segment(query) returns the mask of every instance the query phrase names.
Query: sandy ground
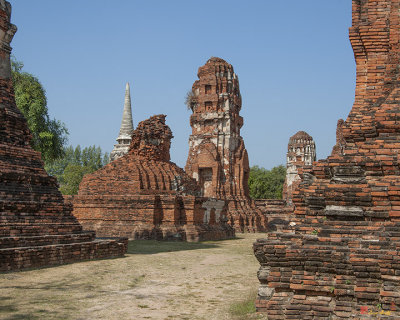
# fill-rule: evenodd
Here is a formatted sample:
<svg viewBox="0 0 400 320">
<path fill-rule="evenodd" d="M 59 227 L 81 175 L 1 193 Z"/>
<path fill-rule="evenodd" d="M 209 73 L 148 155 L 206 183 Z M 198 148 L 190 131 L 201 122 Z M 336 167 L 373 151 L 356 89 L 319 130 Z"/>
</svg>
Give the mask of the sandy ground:
<svg viewBox="0 0 400 320">
<path fill-rule="evenodd" d="M 258 283 L 256 275 L 259 265 L 252 252 L 252 244 L 257 238 L 261 238 L 263 234 L 238 234 L 238 239 L 194 244 L 190 243 L 143 241 L 131 241 L 126 258 L 83 262 L 51 268 L 4 274 L 0 274 L 0 319 L 14 320 L 19 319 L 232 319 L 237 318 L 229 311 L 233 304 L 254 298 Z M 248 315 L 243 318 L 254 319 L 255 315 Z M 264 317 L 256 316 L 258 320 Z"/>
</svg>

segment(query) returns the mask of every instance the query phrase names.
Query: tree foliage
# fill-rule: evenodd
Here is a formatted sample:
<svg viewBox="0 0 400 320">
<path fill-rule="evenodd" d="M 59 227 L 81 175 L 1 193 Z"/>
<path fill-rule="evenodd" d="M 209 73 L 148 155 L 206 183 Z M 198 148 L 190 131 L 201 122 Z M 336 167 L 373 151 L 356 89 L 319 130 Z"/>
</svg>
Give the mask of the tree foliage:
<svg viewBox="0 0 400 320">
<path fill-rule="evenodd" d="M 282 165 L 280 165 L 275 167 L 270 170 L 256 166 L 251 167 L 250 171 L 249 180 L 249 184 L 250 194 L 251 198 L 256 199 L 282 199 L 282 192 L 286 174 L 286 168 Z"/>
<path fill-rule="evenodd" d="M 90 146 L 83 149 L 78 145 L 75 149 L 71 146 L 64 149 L 64 156 L 56 160 L 46 164 L 45 167 L 46 171 L 51 175 L 56 177 L 60 185 L 60 191 L 64 194 L 72 195 L 77 194 L 80 182 L 85 174 L 91 173 L 101 168 L 109 162 L 109 157 L 108 153 L 103 153 L 100 147 Z"/>
<path fill-rule="evenodd" d="M 42 153 L 42 159 L 46 162 L 55 160 L 63 155 L 64 147 L 67 141 L 68 131 L 63 123 L 55 119 L 51 120 L 48 113 L 47 100 L 45 91 L 41 83 L 36 77 L 29 73 L 22 71 L 23 67 L 23 63 L 12 58 L 12 75 L 16 104 L 27 120 L 28 126 L 32 134 L 33 138 L 31 142 L 33 148 Z"/>
</svg>

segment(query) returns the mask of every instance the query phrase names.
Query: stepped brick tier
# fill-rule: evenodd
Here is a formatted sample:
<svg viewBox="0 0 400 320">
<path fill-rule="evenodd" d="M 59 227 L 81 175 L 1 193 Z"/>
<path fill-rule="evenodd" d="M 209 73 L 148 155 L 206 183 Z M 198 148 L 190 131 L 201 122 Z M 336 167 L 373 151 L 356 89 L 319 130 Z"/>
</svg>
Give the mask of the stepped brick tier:
<svg viewBox="0 0 400 320">
<path fill-rule="evenodd" d="M 117 139 L 117 144 L 115 144 L 113 149 L 110 155 L 110 160 L 112 161 L 117 159 L 128 153 L 131 140 L 131 136 L 134 129 L 133 125 L 131 105 L 130 88 L 129 83 L 126 84 L 123 114 L 120 130 Z"/>
<path fill-rule="evenodd" d="M 276 231 L 280 230 L 289 224 L 290 219 L 290 215 L 293 211 L 293 206 L 288 205 L 286 201 L 281 199 L 258 199 L 254 200 L 256 207 L 264 214 L 264 216 L 268 218 L 267 229 L 268 232 Z"/>
<path fill-rule="evenodd" d="M 316 159 L 316 152 L 315 143 L 313 139 L 310 135 L 303 131 L 299 131 L 289 139 L 287 157 L 287 168 L 286 177 L 283 189 L 283 198 L 287 203 L 288 205 L 292 205 L 293 190 L 297 189 L 298 186 L 301 180 L 298 174 L 299 168 L 303 168 L 306 166 L 311 166 Z"/>
<path fill-rule="evenodd" d="M 171 130 L 165 123 L 165 115 L 156 115 L 147 120 L 141 122 L 133 133 L 129 153 L 114 161 L 97 171 L 84 177 L 80 185 L 78 195 L 73 197 L 74 209 L 74 214 L 86 229 L 94 229 L 101 236 L 124 236 L 134 239 L 156 239 L 196 241 L 225 239 L 234 237 L 234 229 L 226 223 L 226 202 L 215 199 L 200 197 L 200 189 L 195 180 L 188 176 L 183 170 L 170 161 L 170 141 L 173 136 Z"/>
<path fill-rule="evenodd" d="M 17 270 L 27 268 L 49 266 L 91 259 L 123 256 L 127 248 L 127 239 L 111 240 L 96 240 L 94 231 L 82 231 L 82 227 L 71 213 L 72 208 L 64 203 L 55 178 L 51 177 L 45 172 L 40 154 L 30 147 L 31 135 L 25 119 L 16 106 L 11 77 L 10 64 L 11 40 L 16 30 L 15 26 L 10 24 L 11 6 L 7 1 L 0 0 L 0 140 L 0 271 Z"/>
<path fill-rule="evenodd" d="M 197 180 L 201 187 L 202 195 L 228 201 L 228 219 L 230 224 L 234 226 L 237 231 L 264 231 L 266 222 L 261 212 L 250 199 L 248 183 L 249 173 L 249 162 L 243 139 L 240 135 L 240 129 L 243 124 L 243 119 L 239 114 L 242 102 L 239 87 L 239 80 L 231 65 L 222 59 L 213 57 L 197 71 L 199 80 L 194 82 L 189 98 L 189 105 L 193 112 L 190 118 L 190 124 L 192 128 L 192 133 L 189 139 L 189 153 L 185 169 L 190 176 Z"/>
<path fill-rule="evenodd" d="M 350 29 L 350 38 L 354 51 L 357 68 L 356 92 L 354 105 L 346 121 L 338 121 L 337 142 L 331 155 L 326 160 L 315 162 L 311 169 L 298 170 L 303 180 L 298 189 L 293 191 L 294 212 L 287 227 L 283 231 L 269 234 L 267 239 L 258 240 L 254 245 L 255 254 L 261 264 L 258 276 L 261 283 L 256 304 L 258 311 L 266 312 L 269 319 L 363 319 L 368 317 L 400 319 L 400 170 L 399 166 L 400 138 L 400 21 L 400 0 L 353 0 L 353 23 Z"/>
</svg>

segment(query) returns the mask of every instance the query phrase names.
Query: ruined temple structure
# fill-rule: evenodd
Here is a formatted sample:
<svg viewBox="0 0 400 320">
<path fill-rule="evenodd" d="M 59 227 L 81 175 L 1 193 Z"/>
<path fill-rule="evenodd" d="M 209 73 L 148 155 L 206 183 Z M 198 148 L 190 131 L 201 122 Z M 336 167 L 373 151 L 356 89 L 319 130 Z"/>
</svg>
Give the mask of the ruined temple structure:
<svg viewBox="0 0 400 320">
<path fill-rule="evenodd" d="M 338 122 L 337 143 L 327 160 L 317 161 L 310 169 L 298 170 L 302 180 L 298 189 L 293 191 L 294 210 L 289 223 L 281 232 L 270 233 L 267 239 L 260 239 L 254 245 L 255 254 L 261 265 L 258 276 L 261 283 L 256 304 L 258 311 L 266 312 L 269 319 L 354 319 L 375 318 L 400 319 L 400 169 L 399 164 L 400 138 L 400 13 L 400 0 L 353 0 L 353 14 L 350 38 L 356 61 L 357 80 L 354 105 L 346 120 Z"/>
<path fill-rule="evenodd" d="M 283 198 L 289 206 L 292 202 L 293 191 L 297 188 L 301 180 L 298 172 L 300 168 L 304 168 L 306 166 L 311 166 L 316 159 L 316 152 L 315 143 L 313 139 L 310 135 L 303 131 L 299 131 L 289 139 L 287 156 L 286 177 L 283 189 Z"/>
<path fill-rule="evenodd" d="M 71 207 L 64 204 L 62 195 L 58 190 L 58 184 L 55 178 L 51 177 L 45 172 L 40 154 L 32 149 L 30 145 L 31 136 L 26 120 L 16 106 L 11 76 L 10 56 L 11 50 L 10 43 L 16 30 L 15 26 L 10 23 L 11 11 L 11 5 L 6 1 L 0 0 L 0 154 L 0 271 L 20 270 L 20 269 L 55 265 L 91 259 L 123 256 L 127 248 L 127 239 L 111 240 L 96 240 L 94 231 L 82 231 L 82 227 L 71 213 Z"/>
<path fill-rule="evenodd" d="M 84 177 L 80 185 L 78 195 L 72 199 L 74 206 L 74 214 L 86 229 L 95 229 L 100 236 L 123 236 L 136 239 L 178 240 L 195 241 L 225 239 L 234 237 L 234 229 L 226 223 L 226 201 L 200 197 L 200 189 L 195 180 L 188 176 L 183 170 L 170 161 L 170 143 L 172 136 L 171 130 L 165 123 L 165 115 L 157 115 L 141 122 L 133 132 L 129 153 L 114 161 L 97 171 Z"/>
<path fill-rule="evenodd" d="M 240 135 L 240 130 L 243 125 L 243 119 L 239 114 L 242 104 L 238 77 L 234 72 L 232 65 L 220 58 L 212 57 L 198 71 L 198 80 L 194 82 L 188 103 L 193 112 L 190 118 L 190 124 L 192 128 L 192 133 L 189 139 L 189 152 L 185 170 L 190 176 L 197 180 L 201 188 L 202 196 L 228 200 L 228 213 L 229 223 L 234 226 L 237 231 L 265 231 L 265 220 L 261 212 L 256 207 L 249 197 L 248 179 L 250 170 L 247 152 L 245 148 L 243 139 Z"/>
<path fill-rule="evenodd" d="M 129 83 L 126 84 L 123 114 L 120 130 L 119 134 L 116 140 L 118 144 L 115 144 L 113 149 L 110 155 L 110 160 L 113 161 L 119 158 L 128 153 L 131 140 L 131 136 L 134 129 L 133 124 L 131 106 L 130 88 Z"/>
</svg>

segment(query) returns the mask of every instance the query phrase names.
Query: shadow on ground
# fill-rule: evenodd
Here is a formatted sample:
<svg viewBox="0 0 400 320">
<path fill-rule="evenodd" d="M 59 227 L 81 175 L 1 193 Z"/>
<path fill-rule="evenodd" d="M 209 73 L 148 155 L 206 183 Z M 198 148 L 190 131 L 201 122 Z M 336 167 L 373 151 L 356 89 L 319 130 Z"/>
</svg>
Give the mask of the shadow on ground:
<svg viewBox="0 0 400 320">
<path fill-rule="evenodd" d="M 221 247 L 217 244 L 213 243 L 194 243 L 173 241 L 167 241 L 145 240 L 130 240 L 128 246 L 127 254 L 153 254 L 165 252 L 169 252 L 190 250 L 207 249 L 216 248 Z"/>
<path fill-rule="evenodd" d="M 63 317 L 52 311 L 48 310 L 40 310 L 36 311 L 32 311 L 31 313 L 19 313 L 11 315 L 8 316 L 4 318 L 0 317 L 0 319 L 7 320 L 32 320 L 53 319 L 62 319 Z M 0 315 L 1 317 L 1 312 Z"/>
</svg>

